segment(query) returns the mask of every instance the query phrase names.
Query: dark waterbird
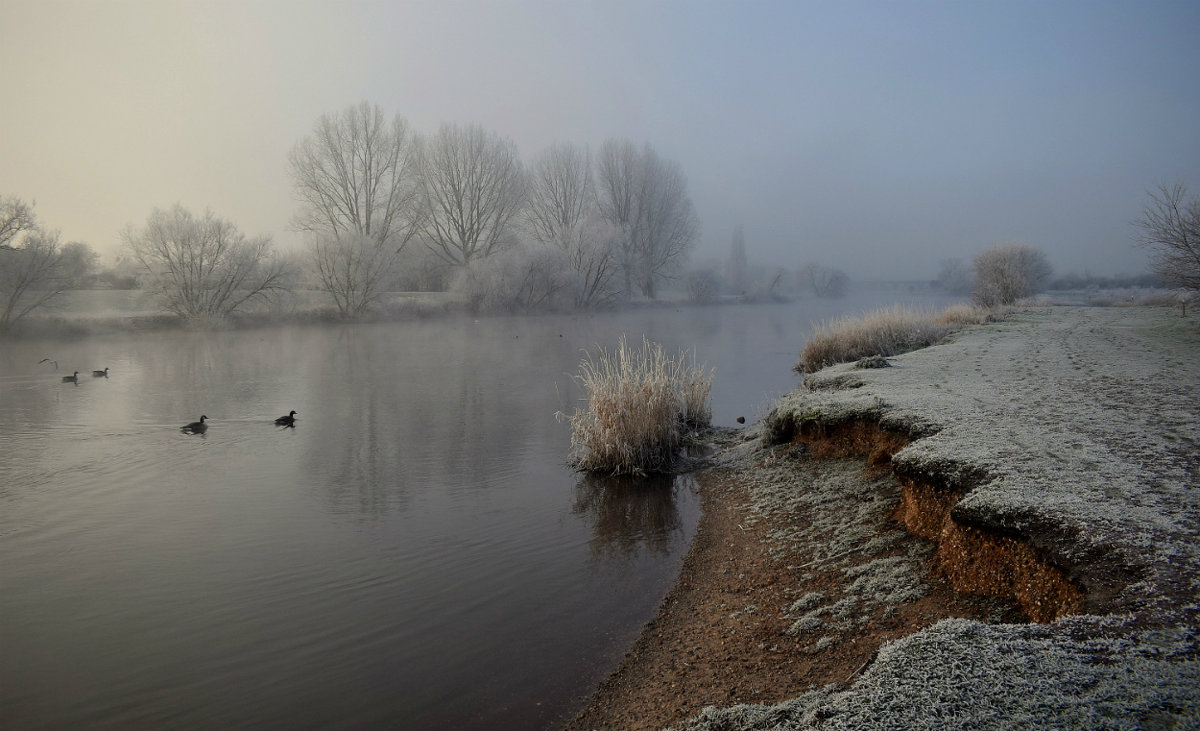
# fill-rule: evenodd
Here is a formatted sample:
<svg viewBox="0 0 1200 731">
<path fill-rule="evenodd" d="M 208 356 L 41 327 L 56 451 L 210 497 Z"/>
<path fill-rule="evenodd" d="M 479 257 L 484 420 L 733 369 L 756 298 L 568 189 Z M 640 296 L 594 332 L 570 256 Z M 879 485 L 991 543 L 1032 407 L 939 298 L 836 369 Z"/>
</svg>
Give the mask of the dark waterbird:
<svg viewBox="0 0 1200 731">
<path fill-rule="evenodd" d="M 208 426 L 205 422 L 206 418 L 203 414 L 197 422 L 192 422 L 180 428 L 182 432 L 195 434 L 202 434 L 207 430 Z"/>
<path fill-rule="evenodd" d="M 62 379 L 63 382 L 78 382 L 79 371 L 75 371 L 72 376 L 63 376 Z"/>
<path fill-rule="evenodd" d="M 92 370 L 92 377 L 103 377 L 107 378 L 109 369 L 108 366 L 102 370 Z"/>
<path fill-rule="evenodd" d="M 287 415 L 279 417 L 275 420 L 275 424 L 281 426 L 294 427 L 295 423 L 295 416 L 297 412 L 293 410 Z"/>
</svg>

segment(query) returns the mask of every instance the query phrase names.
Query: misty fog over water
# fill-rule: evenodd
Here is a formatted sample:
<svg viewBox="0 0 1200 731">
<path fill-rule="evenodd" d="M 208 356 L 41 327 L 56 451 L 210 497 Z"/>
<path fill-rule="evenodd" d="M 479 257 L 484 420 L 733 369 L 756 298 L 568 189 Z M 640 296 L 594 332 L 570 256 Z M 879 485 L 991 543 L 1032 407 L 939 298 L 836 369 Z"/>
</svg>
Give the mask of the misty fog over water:
<svg viewBox="0 0 1200 731">
<path fill-rule="evenodd" d="M 812 321 L 895 302 L 945 304 L 950 300 L 877 294 L 834 301 L 701 308 L 667 307 L 595 315 L 434 319 L 399 323 L 97 336 L 69 341 L 15 340 L 0 350 L 0 588 L 0 719 L 20 728 L 395 726 L 409 728 L 538 728 L 559 722 L 617 662 L 673 581 L 699 514 L 694 476 L 632 484 L 584 478 L 565 466 L 571 434 L 554 412 L 574 409 L 581 394 L 573 380 L 583 349 L 645 335 L 671 350 L 695 347 L 698 360 L 714 367 L 713 422 L 724 427 L 762 416 L 770 399 L 798 385 L 792 367 Z M 178 428 L 204 414 L 211 426 L 204 435 L 184 435 Z M 296 428 L 277 428 L 273 419 L 295 409 Z M 78 369 L 79 384 L 61 381 Z"/>
</svg>

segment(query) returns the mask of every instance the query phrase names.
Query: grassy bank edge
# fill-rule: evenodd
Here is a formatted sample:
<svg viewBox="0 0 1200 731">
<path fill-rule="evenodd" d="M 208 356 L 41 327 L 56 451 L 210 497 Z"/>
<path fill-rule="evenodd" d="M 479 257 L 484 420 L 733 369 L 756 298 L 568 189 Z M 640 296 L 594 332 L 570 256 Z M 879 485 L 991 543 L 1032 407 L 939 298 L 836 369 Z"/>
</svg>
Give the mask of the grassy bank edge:
<svg viewBox="0 0 1200 731">
<path fill-rule="evenodd" d="M 802 350 L 795 370 L 803 374 L 812 373 L 832 365 L 856 361 L 873 356 L 887 357 L 926 347 L 967 326 L 994 321 L 1009 313 L 1008 307 L 990 308 L 964 303 L 951 306 L 941 311 L 897 305 L 860 314 L 845 316 L 814 325 L 812 333 Z"/>
</svg>

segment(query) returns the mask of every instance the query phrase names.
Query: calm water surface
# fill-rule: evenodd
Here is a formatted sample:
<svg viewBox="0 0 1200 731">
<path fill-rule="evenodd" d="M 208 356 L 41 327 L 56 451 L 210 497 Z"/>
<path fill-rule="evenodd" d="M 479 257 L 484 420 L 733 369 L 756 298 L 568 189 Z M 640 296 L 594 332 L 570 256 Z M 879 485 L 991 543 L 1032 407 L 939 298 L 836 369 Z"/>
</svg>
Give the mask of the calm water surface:
<svg viewBox="0 0 1200 731">
<path fill-rule="evenodd" d="M 692 478 L 635 484 L 583 479 L 564 465 L 571 434 L 553 415 L 579 403 L 574 381 L 582 349 L 645 335 L 671 348 L 690 347 L 717 372 L 712 394 L 716 424 L 760 417 L 769 401 L 798 384 L 792 368 L 811 321 L 897 300 L 879 296 L 833 303 L 661 309 L 594 316 L 456 319 L 373 325 L 300 327 L 217 333 L 181 332 L 0 344 L 0 726 L 7 728 L 384 727 L 456 729 L 547 728 L 561 723 L 613 666 L 670 587 L 696 524 L 698 499 Z M 184 435 L 178 426 L 207 414 L 212 427 L 202 436 Z M 273 418 L 296 409 L 296 428 L 276 428 Z M 78 385 L 60 380 L 75 369 L 83 372 Z M 89 375 L 108 365 L 108 379 Z"/>
</svg>

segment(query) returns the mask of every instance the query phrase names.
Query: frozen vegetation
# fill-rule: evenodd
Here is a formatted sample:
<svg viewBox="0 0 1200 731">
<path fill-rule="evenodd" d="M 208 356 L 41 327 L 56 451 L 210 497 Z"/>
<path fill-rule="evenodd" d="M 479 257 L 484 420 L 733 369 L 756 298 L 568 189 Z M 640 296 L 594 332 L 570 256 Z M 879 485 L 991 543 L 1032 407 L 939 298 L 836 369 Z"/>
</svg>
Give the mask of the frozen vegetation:
<svg viewBox="0 0 1200 731">
<path fill-rule="evenodd" d="M 964 329 L 941 344 L 888 359 L 890 367 L 833 366 L 806 377 L 805 387 L 785 397 L 766 421 L 764 433 L 776 435 L 800 423 L 828 425 L 857 420 L 875 421 L 914 439 L 892 458 L 895 471 L 964 493 L 950 515 L 955 521 L 1027 542 L 1065 572 L 1087 594 L 1083 612 L 1045 624 L 1012 625 L 949 619 L 882 647 L 875 661 L 848 687 L 813 688 L 791 701 L 769 706 L 710 707 L 681 729 L 918 728 L 1200 728 L 1200 653 L 1197 648 L 1200 586 L 1200 326 L 1171 309 L 1054 307 L 1023 310 L 999 322 Z M 817 632 L 834 617 L 824 597 L 808 595 L 794 601 L 795 634 Z M 888 577 L 904 563 L 891 560 L 865 570 L 861 579 L 901 587 L 911 582 Z"/>
<path fill-rule="evenodd" d="M 685 438 L 693 429 L 709 427 L 711 419 L 710 393 L 713 373 L 704 366 L 696 363 L 694 351 L 682 351 L 675 357 L 668 355 L 661 346 L 644 338 L 640 348 L 630 346 L 623 335 L 615 351 L 600 350 L 597 356 L 588 355 L 581 362 L 578 380 L 587 392 L 586 408 L 577 408 L 573 414 L 559 413 L 572 426 L 572 465 L 583 471 L 617 474 L 640 474 L 670 471 L 675 465 Z"/>
</svg>

